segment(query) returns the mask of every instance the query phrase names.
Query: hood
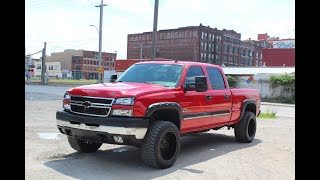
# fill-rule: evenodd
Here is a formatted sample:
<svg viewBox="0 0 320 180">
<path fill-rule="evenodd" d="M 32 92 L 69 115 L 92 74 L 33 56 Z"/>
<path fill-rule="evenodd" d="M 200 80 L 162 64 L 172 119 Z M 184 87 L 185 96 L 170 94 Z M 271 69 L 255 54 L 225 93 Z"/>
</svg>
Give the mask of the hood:
<svg viewBox="0 0 320 180">
<path fill-rule="evenodd" d="M 113 98 L 126 97 L 134 97 L 142 95 L 154 93 L 159 92 L 169 91 L 173 88 L 165 87 L 160 85 L 154 84 L 141 83 L 127 82 L 115 82 L 113 83 L 106 83 L 96 84 L 81 86 L 67 90 L 67 92 L 71 94 L 72 95 L 87 96 L 98 97 Z"/>
</svg>

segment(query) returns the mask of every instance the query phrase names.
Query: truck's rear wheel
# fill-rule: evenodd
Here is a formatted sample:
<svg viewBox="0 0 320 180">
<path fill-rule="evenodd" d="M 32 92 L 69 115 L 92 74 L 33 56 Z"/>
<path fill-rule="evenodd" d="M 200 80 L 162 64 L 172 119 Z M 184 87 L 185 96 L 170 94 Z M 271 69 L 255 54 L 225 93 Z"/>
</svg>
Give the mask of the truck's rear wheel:
<svg viewBox="0 0 320 180">
<path fill-rule="evenodd" d="M 102 143 L 98 143 L 89 141 L 86 141 L 78 139 L 74 136 L 66 136 L 68 137 L 68 141 L 71 147 L 75 150 L 79 152 L 91 153 L 96 151 L 101 147 Z"/>
<path fill-rule="evenodd" d="M 234 126 L 234 131 L 236 140 L 240 142 L 249 143 L 253 141 L 256 131 L 256 117 L 254 113 L 247 111 L 245 111 L 243 116 L 241 120 Z"/>
<path fill-rule="evenodd" d="M 160 168 L 162 169 L 171 167 L 177 159 L 180 149 L 180 135 L 177 126 L 170 122 L 166 121 L 154 121 L 150 126 L 141 146 L 141 158 L 144 163 L 149 166 L 156 168 Z"/>
</svg>

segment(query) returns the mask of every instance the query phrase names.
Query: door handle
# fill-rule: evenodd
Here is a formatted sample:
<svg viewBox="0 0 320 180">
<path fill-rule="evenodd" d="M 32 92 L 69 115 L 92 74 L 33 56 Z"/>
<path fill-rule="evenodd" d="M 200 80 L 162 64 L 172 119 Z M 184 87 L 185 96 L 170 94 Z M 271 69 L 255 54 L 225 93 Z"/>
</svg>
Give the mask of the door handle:
<svg viewBox="0 0 320 180">
<path fill-rule="evenodd" d="M 206 100 L 209 101 L 210 101 L 212 97 L 210 96 L 212 95 L 206 95 Z"/>
<path fill-rule="evenodd" d="M 224 95 L 224 99 L 227 100 L 229 99 L 229 95 Z"/>
</svg>

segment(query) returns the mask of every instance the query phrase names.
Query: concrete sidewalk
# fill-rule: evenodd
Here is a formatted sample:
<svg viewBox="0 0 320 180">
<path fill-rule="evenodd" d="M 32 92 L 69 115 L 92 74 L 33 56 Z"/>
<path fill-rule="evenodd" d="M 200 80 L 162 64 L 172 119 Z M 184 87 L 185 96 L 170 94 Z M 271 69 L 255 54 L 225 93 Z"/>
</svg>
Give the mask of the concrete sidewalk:
<svg viewBox="0 0 320 180">
<path fill-rule="evenodd" d="M 272 103 L 261 102 L 260 109 L 261 109 L 261 113 L 274 112 L 276 112 L 276 116 L 281 117 L 295 117 L 295 105 L 290 104 L 286 104 Z"/>
<path fill-rule="evenodd" d="M 261 105 L 264 105 L 277 106 L 291 107 L 295 107 L 295 104 L 290 104 L 276 103 L 262 102 L 261 101 Z"/>
</svg>

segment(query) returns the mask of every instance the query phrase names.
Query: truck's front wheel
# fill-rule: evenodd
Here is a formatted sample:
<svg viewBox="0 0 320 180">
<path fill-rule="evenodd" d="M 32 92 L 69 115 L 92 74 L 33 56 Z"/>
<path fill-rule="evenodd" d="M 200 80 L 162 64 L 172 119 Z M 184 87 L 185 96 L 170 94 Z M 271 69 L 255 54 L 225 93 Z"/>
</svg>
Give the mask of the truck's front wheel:
<svg viewBox="0 0 320 180">
<path fill-rule="evenodd" d="M 102 143 L 98 143 L 89 141 L 86 141 L 78 139 L 74 136 L 66 136 L 68 137 L 68 141 L 71 147 L 75 150 L 79 152 L 91 153 L 96 151 L 101 147 Z"/>
<path fill-rule="evenodd" d="M 177 126 L 170 122 L 166 121 L 154 121 L 150 126 L 141 146 L 141 158 L 144 163 L 149 166 L 156 168 L 160 168 L 162 169 L 171 167 L 177 159 L 180 149 L 180 135 Z"/>
<path fill-rule="evenodd" d="M 256 131 L 256 117 L 254 113 L 247 111 L 245 111 L 243 116 L 241 120 L 235 125 L 234 130 L 236 140 L 240 142 L 249 143 L 253 141 Z"/>
</svg>

